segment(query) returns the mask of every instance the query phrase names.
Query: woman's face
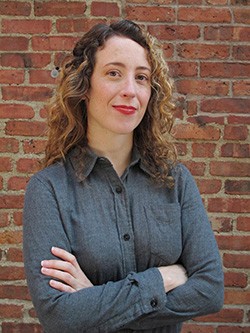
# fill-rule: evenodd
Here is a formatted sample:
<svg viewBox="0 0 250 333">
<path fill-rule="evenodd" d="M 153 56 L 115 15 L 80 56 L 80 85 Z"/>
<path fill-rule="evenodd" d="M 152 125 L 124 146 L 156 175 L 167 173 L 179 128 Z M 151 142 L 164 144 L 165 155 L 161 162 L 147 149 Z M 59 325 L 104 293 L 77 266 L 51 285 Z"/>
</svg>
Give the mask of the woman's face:
<svg viewBox="0 0 250 333">
<path fill-rule="evenodd" d="M 88 130 L 89 140 L 93 136 L 112 134 L 123 134 L 131 136 L 134 130 L 141 121 L 145 113 L 151 94 L 151 68 L 147 59 L 147 51 L 141 46 L 132 40 L 124 37 L 114 36 L 107 40 L 103 48 L 98 50 L 96 54 L 96 62 L 90 82 L 90 88 L 87 94 L 87 102 Z"/>
</svg>

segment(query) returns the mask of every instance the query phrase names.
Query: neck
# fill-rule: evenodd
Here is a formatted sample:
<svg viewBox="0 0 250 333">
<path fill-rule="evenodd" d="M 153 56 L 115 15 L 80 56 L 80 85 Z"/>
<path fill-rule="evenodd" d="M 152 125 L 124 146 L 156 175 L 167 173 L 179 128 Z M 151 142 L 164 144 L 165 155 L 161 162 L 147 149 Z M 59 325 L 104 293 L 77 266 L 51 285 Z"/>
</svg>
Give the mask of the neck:
<svg viewBox="0 0 250 333">
<path fill-rule="evenodd" d="M 102 156 L 108 158 L 111 163 L 119 176 L 121 176 L 129 164 L 131 160 L 131 156 L 133 143 L 133 137 L 126 135 L 118 135 L 105 140 L 104 138 L 99 139 L 95 137 L 96 138 L 88 138 L 88 143 L 90 147 L 98 156 Z"/>
</svg>

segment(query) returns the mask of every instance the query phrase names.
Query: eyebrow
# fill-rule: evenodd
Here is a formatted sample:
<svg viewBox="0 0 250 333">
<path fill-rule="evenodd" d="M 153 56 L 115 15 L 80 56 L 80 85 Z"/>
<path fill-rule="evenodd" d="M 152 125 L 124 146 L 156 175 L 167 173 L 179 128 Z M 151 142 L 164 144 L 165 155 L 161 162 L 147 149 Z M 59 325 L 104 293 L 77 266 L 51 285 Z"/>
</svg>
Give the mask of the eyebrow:
<svg viewBox="0 0 250 333">
<path fill-rule="evenodd" d="M 124 68 L 126 67 L 123 63 L 119 62 L 111 62 L 106 64 L 105 63 L 104 67 L 113 66 L 111 65 L 115 66 L 124 67 Z M 139 66 L 135 68 L 141 70 L 146 70 L 150 72 L 151 72 L 151 69 L 149 67 L 143 66 Z"/>
</svg>

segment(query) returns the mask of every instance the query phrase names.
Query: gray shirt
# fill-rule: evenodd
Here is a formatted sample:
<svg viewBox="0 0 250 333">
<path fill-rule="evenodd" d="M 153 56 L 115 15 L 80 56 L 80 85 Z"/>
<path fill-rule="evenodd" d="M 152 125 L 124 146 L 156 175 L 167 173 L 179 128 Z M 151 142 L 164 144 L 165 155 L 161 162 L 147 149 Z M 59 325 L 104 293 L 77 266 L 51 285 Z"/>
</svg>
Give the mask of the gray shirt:
<svg viewBox="0 0 250 333">
<path fill-rule="evenodd" d="M 176 333 L 180 332 L 182 322 L 193 317 L 219 311 L 223 302 L 223 276 L 220 257 L 215 239 L 194 180 L 189 172 L 183 165 L 179 164 L 171 171 L 176 184 L 172 190 L 154 185 L 147 170 L 141 161 L 138 152 L 134 152 L 132 162 L 120 178 L 117 174 L 108 159 L 97 156 L 90 151 L 84 158 L 83 174 L 86 179 L 82 182 L 76 174 L 77 165 L 81 157 L 75 148 L 66 158 L 66 161 L 55 164 L 39 172 L 32 177 L 28 185 L 25 198 L 24 219 L 24 255 L 27 280 L 32 299 L 40 321 L 47 333 L 116 332 L 133 332 Z M 95 286 L 72 293 L 63 293 L 48 286 L 49 278 L 41 274 L 41 260 L 54 258 L 50 251 L 52 246 L 60 247 L 74 254 L 83 271 Z M 187 270 L 188 280 L 185 284 L 165 294 L 162 277 L 157 267 L 176 263 L 182 264 Z"/>
</svg>

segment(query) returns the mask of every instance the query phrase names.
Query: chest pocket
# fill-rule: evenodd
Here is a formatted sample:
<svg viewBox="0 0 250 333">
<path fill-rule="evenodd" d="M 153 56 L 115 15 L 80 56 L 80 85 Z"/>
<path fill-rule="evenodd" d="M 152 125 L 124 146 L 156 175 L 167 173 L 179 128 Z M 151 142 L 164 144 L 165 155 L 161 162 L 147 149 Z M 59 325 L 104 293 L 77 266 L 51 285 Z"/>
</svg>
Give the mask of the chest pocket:
<svg viewBox="0 0 250 333">
<path fill-rule="evenodd" d="M 182 250 L 182 237 L 181 218 L 181 214 L 180 205 L 175 203 L 170 204 L 149 206 L 144 208 L 149 234 L 149 250 L 153 259 L 157 265 L 168 265 L 173 264 L 177 262 L 181 254 Z"/>
</svg>

